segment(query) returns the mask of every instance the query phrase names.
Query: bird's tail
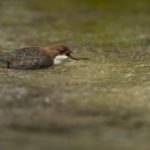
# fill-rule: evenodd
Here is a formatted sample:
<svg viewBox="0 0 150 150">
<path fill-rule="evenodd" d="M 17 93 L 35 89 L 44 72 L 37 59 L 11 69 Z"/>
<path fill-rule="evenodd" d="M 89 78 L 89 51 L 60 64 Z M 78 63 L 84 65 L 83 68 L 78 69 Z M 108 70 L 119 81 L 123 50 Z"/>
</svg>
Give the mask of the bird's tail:
<svg viewBox="0 0 150 150">
<path fill-rule="evenodd" d="M 0 54 L 0 62 L 7 62 L 8 60 L 7 53 L 4 53 Z"/>
<path fill-rule="evenodd" d="M 9 63 L 8 58 L 6 53 L 2 53 L 1 55 L 0 53 L 0 68 L 8 68 L 8 61 Z"/>
</svg>

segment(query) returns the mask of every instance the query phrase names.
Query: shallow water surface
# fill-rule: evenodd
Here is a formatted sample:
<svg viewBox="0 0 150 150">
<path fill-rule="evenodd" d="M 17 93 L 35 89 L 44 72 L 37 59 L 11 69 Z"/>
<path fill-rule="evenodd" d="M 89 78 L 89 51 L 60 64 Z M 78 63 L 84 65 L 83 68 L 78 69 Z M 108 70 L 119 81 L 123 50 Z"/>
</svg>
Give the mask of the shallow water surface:
<svg viewBox="0 0 150 150">
<path fill-rule="evenodd" d="M 9 149 L 13 150 L 20 149 L 24 150 L 59 149 L 64 150 L 77 149 L 82 150 L 99 149 L 148 150 L 150 145 L 149 142 L 150 121 L 149 117 L 150 111 L 150 31 L 149 9 L 150 10 L 149 0 L 125 1 L 121 0 L 111 1 L 113 0 L 101 1 L 95 0 L 91 1 L 68 0 L 56 1 L 46 0 L 40 1 L 30 0 L 0 0 L 0 33 L 1 37 L 0 44 L 0 52 L 8 52 L 22 47 L 33 46 L 46 46 L 57 43 L 67 43 L 71 49 L 78 52 L 72 55 L 79 57 L 83 57 L 88 59 L 74 60 L 67 61 L 60 65 L 56 65 L 46 69 L 36 70 L 9 70 L 0 68 L 0 128 L 1 132 L 0 137 L 0 147 L 7 150 Z"/>
</svg>

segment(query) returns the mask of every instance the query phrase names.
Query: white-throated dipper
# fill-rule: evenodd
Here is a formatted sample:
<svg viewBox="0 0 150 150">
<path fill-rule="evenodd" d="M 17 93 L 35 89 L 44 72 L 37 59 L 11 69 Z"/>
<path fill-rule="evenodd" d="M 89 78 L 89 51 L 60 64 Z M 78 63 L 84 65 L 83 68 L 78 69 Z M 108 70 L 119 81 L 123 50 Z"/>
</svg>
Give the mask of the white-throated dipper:
<svg viewBox="0 0 150 150">
<path fill-rule="evenodd" d="M 57 44 L 49 47 L 32 47 L 22 48 L 11 52 L 5 53 L 0 54 L 0 62 L 4 62 L 5 64 L 5 68 L 16 69 L 33 69 L 48 68 L 48 67 L 53 65 L 54 64 L 58 64 L 60 63 L 65 59 L 69 58 L 76 59 L 70 55 L 72 51 L 64 44 Z"/>
</svg>

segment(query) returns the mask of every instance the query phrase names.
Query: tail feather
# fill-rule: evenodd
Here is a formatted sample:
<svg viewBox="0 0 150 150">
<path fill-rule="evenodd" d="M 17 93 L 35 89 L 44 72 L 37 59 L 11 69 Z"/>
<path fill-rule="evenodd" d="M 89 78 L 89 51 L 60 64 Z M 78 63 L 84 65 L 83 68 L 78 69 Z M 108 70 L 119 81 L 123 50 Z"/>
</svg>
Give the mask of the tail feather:
<svg viewBox="0 0 150 150">
<path fill-rule="evenodd" d="M 7 54 L 5 53 L 1 54 L 0 55 L 0 61 L 3 62 L 8 62 L 9 61 L 8 58 Z"/>
</svg>

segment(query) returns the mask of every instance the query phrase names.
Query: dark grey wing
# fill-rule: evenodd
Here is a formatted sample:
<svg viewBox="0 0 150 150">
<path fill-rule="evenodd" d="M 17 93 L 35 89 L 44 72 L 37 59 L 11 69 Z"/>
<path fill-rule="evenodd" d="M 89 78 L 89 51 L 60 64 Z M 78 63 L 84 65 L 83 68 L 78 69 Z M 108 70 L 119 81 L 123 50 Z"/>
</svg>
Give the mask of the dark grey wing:
<svg viewBox="0 0 150 150">
<path fill-rule="evenodd" d="M 22 59 L 15 61 L 11 62 L 8 67 L 8 68 L 15 69 L 35 69 L 46 68 L 52 65 L 50 62 L 48 57 L 46 56 L 42 56 L 38 57 L 38 56 L 36 57 L 29 57 L 25 59 L 27 60 L 20 60 Z"/>
<path fill-rule="evenodd" d="M 6 62 L 7 64 L 7 68 L 18 69 L 36 69 L 50 67 L 48 66 L 53 65 L 50 62 L 49 58 L 45 55 L 42 52 L 39 47 L 29 47 L 27 48 L 23 48 L 9 53 L 1 54 L 0 57 L 0 61 Z"/>
<path fill-rule="evenodd" d="M 5 62 L 10 62 L 14 60 L 21 59 L 19 58 L 24 58 L 24 59 L 28 56 L 37 56 L 41 55 L 41 52 L 39 47 L 29 47 L 27 48 L 23 48 L 10 52 L 0 54 L 0 61 Z"/>
</svg>

